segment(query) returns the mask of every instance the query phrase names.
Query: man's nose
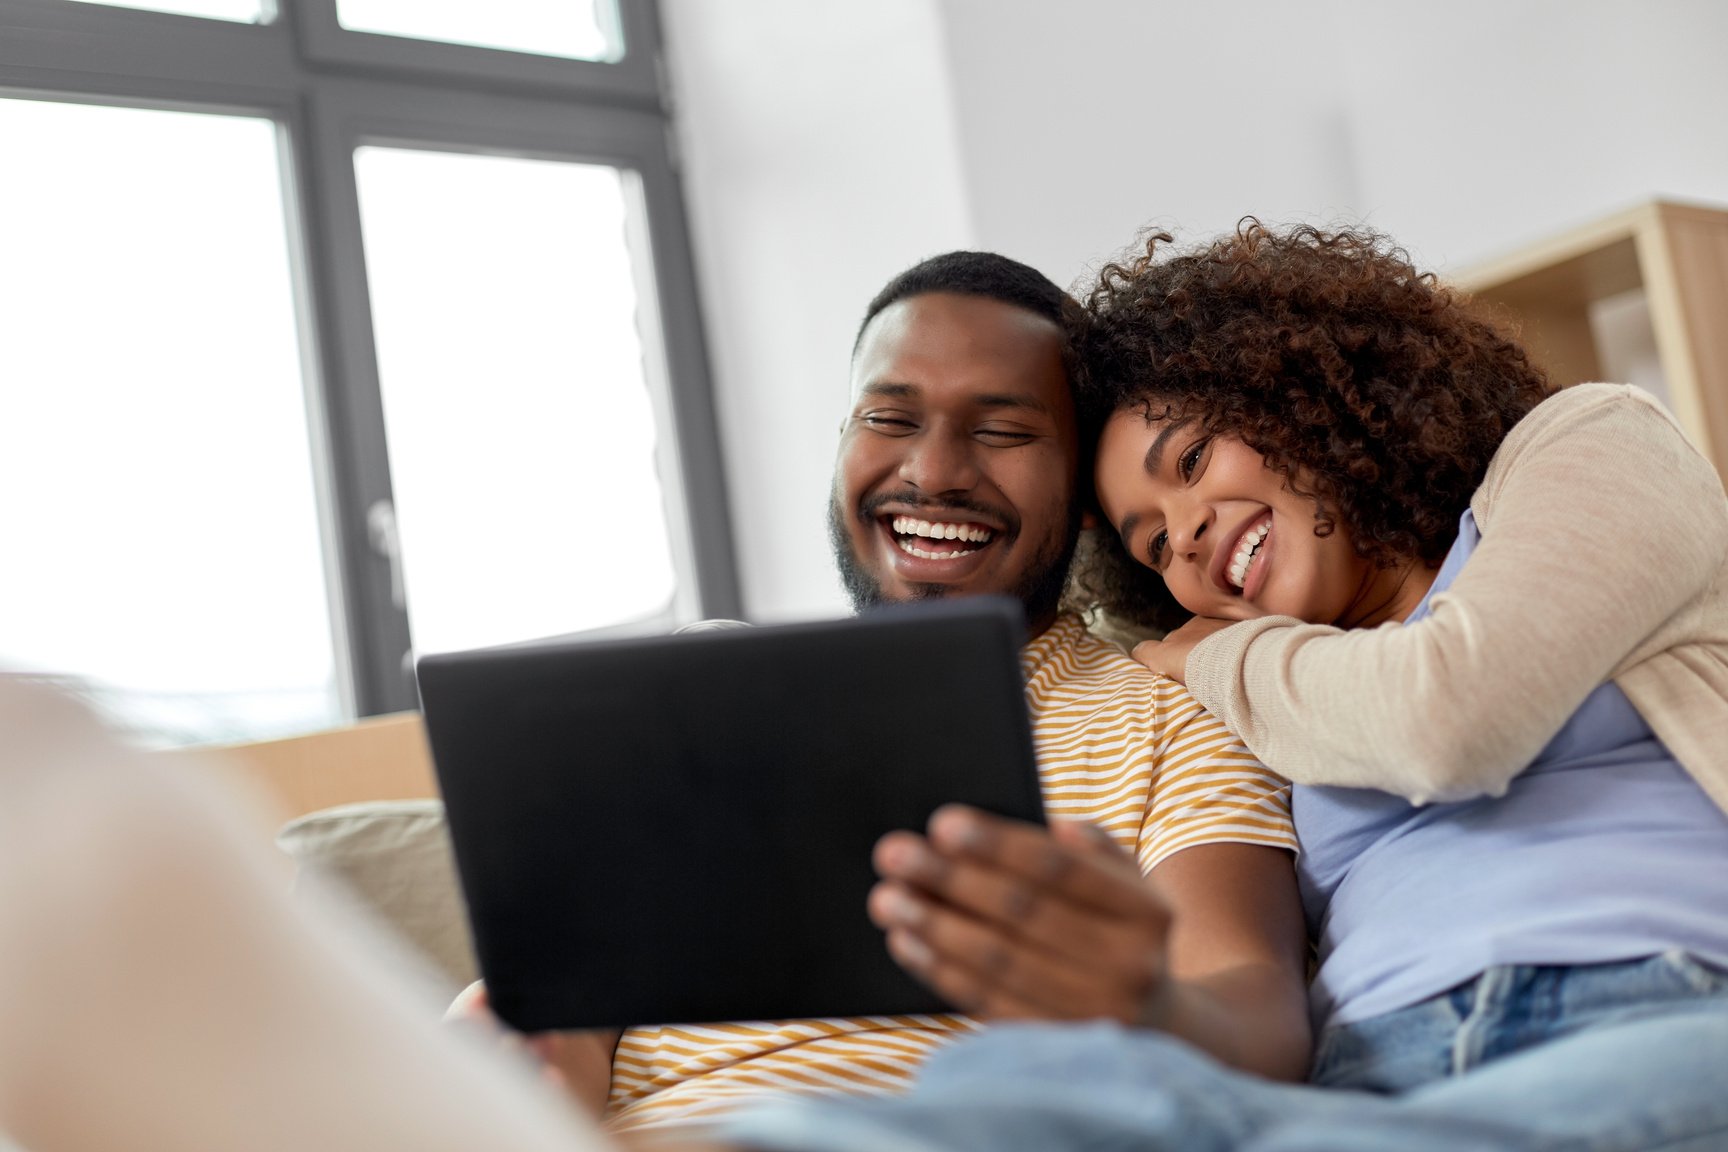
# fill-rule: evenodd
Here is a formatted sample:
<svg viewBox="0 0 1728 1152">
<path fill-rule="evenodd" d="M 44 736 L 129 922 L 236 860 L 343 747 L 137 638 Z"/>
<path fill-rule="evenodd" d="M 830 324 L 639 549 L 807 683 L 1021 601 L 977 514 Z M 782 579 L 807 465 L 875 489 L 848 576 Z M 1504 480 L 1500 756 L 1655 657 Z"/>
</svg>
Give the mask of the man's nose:
<svg viewBox="0 0 1728 1152">
<path fill-rule="evenodd" d="M 980 475 L 970 437 L 953 436 L 931 431 L 912 439 L 902 460 L 899 472 L 900 479 L 929 494 L 951 491 L 969 491 L 977 485 Z"/>
</svg>

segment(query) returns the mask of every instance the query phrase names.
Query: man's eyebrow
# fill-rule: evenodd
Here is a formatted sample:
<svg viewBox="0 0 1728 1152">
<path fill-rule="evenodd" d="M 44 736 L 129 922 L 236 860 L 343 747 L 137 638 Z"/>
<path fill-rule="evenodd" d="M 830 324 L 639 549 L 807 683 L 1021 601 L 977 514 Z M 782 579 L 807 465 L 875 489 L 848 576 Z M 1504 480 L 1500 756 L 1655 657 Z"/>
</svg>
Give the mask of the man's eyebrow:
<svg viewBox="0 0 1728 1152">
<path fill-rule="evenodd" d="M 989 409 L 1023 409 L 1046 415 L 1054 414 L 1051 405 L 1031 394 L 1019 393 L 988 393 L 971 397 L 969 402 L 978 408 Z M 857 393 L 861 397 L 909 398 L 919 396 L 923 390 L 916 384 L 879 380 L 862 385 Z"/>
<path fill-rule="evenodd" d="M 921 390 L 914 384 L 883 381 L 873 381 L 860 387 L 859 396 L 881 396 L 901 398 L 917 395 Z"/>
<path fill-rule="evenodd" d="M 1052 414 L 1051 406 L 1037 397 L 1027 394 L 1005 393 L 1003 394 L 987 394 L 973 398 L 973 403 L 980 407 L 991 409 L 1016 408 L 1025 409 L 1045 415 Z"/>
</svg>

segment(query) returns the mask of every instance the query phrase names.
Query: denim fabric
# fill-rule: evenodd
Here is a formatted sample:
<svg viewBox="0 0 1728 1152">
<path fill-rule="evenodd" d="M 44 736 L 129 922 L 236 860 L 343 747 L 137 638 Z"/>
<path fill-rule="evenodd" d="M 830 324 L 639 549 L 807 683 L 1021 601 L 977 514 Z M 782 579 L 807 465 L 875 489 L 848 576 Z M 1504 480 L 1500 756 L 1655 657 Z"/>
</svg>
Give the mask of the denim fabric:
<svg viewBox="0 0 1728 1152">
<path fill-rule="evenodd" d="M 768 1105 L 739 1113 L 718 1131 L 725 1140 L 770 1152 L 956 1152 L 963 1149 L 1023 1152 L 1176 1152 L 1424 1152 L 1558 1150 L 1573 1152 L 1701 1152 L 1728 1148 L 1728 975 L 1677 951 L 1628 963 L 1567 968 L 1499 967 L 1431 1001 L 1363 1023 L 1332 1029 L 1323 1037 L 1315 1071 L 1327 1087 L 1276 1084 L 1226 1069 L 1186 1045 L 1162 1036 L 1103 1025 L 1004 1025 L 936 1055 L 911 1093 L 905 1097 L 819 1099 Z"/>
<path fill-rule="evenodd" d="M 1675 951 L 1624 963 L 1581 966 L 1507 966 L 1490 969 L 1477 978 L 1425 1002 L 1356 1024 L 1332 1027 L 1320 1035 L 1310 1079 L 1316 1084 L 1386 1093 L 1407 1092 L 1449 1077 L 1461 1076 L 1488 1063 L 1591 1029 L 1609 1028 L 1704 1007 L 1699 1001 L 1728 997 L 1728 974 L 1683 952 Z M 1723 1095 L 1728 1096 L 1728 1064 L 1722 1068 Z M 1728 1001 L 1716 1010 L 1728 1011 Z"/>
</svg>

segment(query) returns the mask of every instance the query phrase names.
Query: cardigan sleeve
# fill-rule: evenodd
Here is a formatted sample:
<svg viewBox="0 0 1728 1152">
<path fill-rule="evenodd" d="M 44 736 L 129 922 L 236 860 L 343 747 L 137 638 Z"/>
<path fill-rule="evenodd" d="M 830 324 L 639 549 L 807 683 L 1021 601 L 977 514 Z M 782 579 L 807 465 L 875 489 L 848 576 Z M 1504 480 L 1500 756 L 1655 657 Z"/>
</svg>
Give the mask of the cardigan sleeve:
<svg viewBox="0 0 1728 1152">
<path fill-rule="evenodd" d="M 1421 803 L 1501 794 L 1599 685 L 1652 633 L 1711 584 L 1728 556 L 1728 507 L 1718 475 L 1653 398 L 1627 386 L 1581 385 L 1548 398 L 1515 428 L 1498 451 L 1472 504 L 1483 536 L 1469 561 L 1422 621 L 1349 631 L 1273 616 L 1234 624 L 1197 645 L 1187 660 L 1189 688 L 1269 766 L 1299 784 L 1375 788 Z"/>
</svg>

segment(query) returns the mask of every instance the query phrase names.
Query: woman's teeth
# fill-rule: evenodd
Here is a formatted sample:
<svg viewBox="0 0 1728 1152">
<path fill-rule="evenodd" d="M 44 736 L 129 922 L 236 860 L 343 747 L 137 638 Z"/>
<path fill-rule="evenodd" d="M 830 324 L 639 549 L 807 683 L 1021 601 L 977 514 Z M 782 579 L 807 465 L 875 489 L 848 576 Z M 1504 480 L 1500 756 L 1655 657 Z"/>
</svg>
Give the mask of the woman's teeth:
<svg viewBox="0 0 1728 1152">
<path fill-rule="evenodd" d="M 1238 591 L 1244 587 L 1247 574 L 1271 526 L 1269 519 L 1243 535 L 1239 544 L 1238 549 L 1227 571 L 1227 579 Z"/>
</svg>

